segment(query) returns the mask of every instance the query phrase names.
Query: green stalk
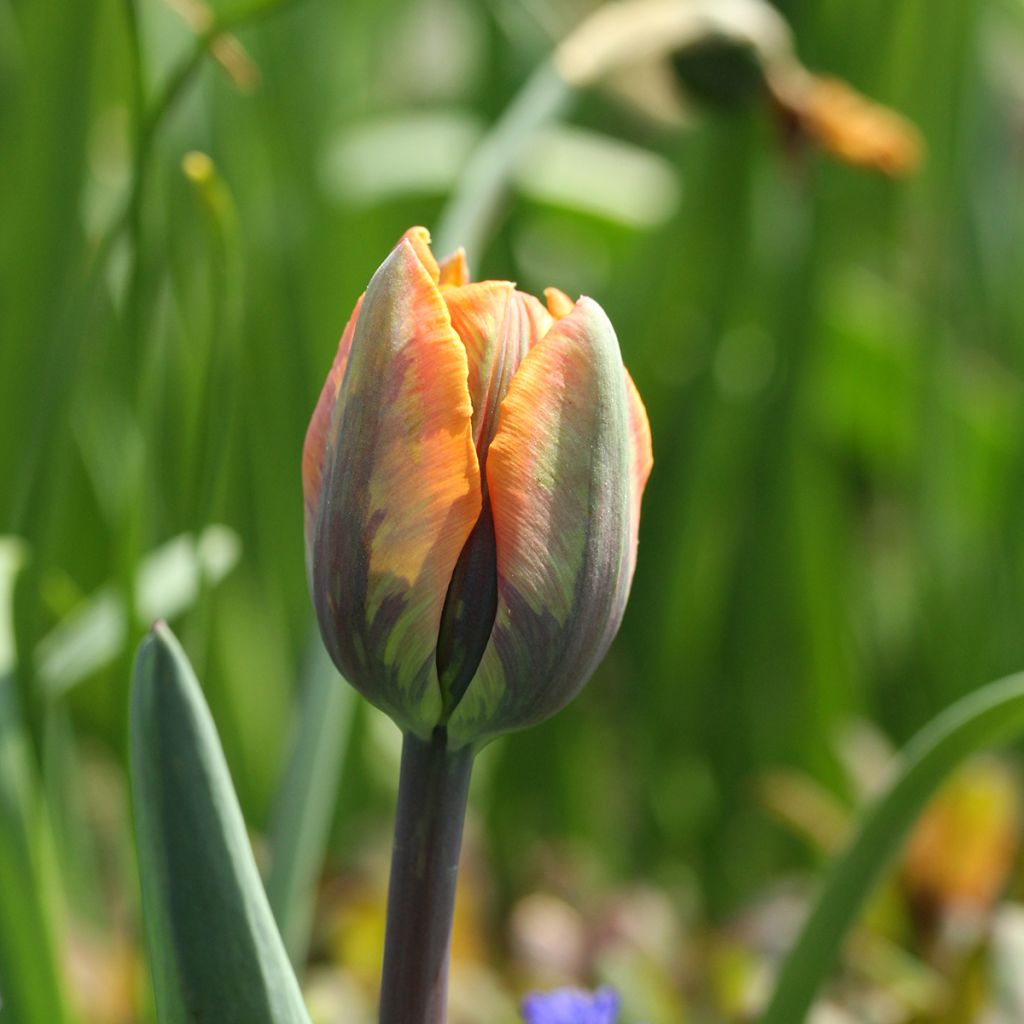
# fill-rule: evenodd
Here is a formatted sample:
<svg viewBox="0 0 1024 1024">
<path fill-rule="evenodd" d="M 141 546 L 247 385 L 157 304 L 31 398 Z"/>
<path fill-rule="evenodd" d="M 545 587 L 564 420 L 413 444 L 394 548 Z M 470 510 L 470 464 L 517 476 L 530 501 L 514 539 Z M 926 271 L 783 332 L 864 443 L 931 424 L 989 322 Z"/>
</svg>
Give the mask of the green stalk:
<svg viewBox="0 0 1024 1024">
<path fill-rule="evenodd" d="M 493 225 L 511 179 L 536 135 L 567 109 L 575 95 L 575 89 L 560 75 L 552 59 L 540 65 L 523 86 L 472 155 L 440 217 L 434 232 L 435 249 L 442 254 L 450 252 L 462 245 L 470 259 L 476 259 L 484 249 L 487 236 Z"/>
<path fill-rule="evenodd" d="M 403 746 L 389 893 L 379 1024 L 444 1024 L 446 1017 L 448 970 L 457 873 L 473 753 L 470 748 L 449 752 L 445 731 L 438 728 L 428 742 L 407 733 Z"/>
<path fill-rule="evenodd" d="M 148 149 L 144 142 L 146 121 L 145 72 L 139 21 L 135 0 L 125 0 L 124 11 L 130 46 L 132 147 L 133 155 L 132 181 L 139 186 L 132 189 L 125 215 L 131 238 L 132 256 L 130 283 L 127 294 L 126 333 L 131 342 L 128 350 L 133 353 L 137 350 L 136 341 L 139 337 L 144 250 L 141 185 L 145 174 Z"/>
<path fill-rule="evenodd" d="M 805 1020 L 817 992 L 836 959 L 844 936 L 855 922 L 865 902 L 930 796 L 950 773 L 969 755 L 1024 734 L 1024 673 L 1020 673 L 977 690 L 933 719 L 906 747 L 890 785 L 870 807 L 859 830 L 843 855 L 832 865 L 816 903 L 782 969 L 771 1001 L 760 1024 L 793 1024 Z"/>
<path fill-rule="evenodd" d="M 253 2 L 214 16 L 213 24 L 197 35 L 191 50 L 168 76 L 150 109 L 144 113 L 136 129 L 132 176 L 128 200 L 98 245 L 93 264 L 98 271 L 104 268 L 114 246 L 125 229 L 133 226 L 136 216 L 140 216 L 155 139 L 179 100 L 196 79 L 209 52 L 220 37 L 284 9 L 296 0 L 253 0 Z M 129 3 L 126 7 L 133 46 L 139 47 L 137 20 L 133 4 Z"/>
<path fill-rule="evenodd" d="M 276 797 L 270 831 L 271 865 L 266 884 L 267 895 L 293 964 L 298 968 L 305 963 L 315 910 L 316 884 L 328 844 L 331 822 L 341 781 L 343 762 L 353 728 L 356 692 L 340 678 L 317 633 L 309 644 L 296 733 Z"/>
</svg>

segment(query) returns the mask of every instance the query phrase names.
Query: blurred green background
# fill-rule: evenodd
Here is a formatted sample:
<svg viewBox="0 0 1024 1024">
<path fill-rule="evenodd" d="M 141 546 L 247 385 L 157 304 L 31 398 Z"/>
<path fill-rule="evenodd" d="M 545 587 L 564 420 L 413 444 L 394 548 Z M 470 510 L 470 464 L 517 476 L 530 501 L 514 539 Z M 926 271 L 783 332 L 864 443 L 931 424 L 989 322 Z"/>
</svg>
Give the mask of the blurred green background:
<svg viewBox="0 0 1024 1024">
<path fill-rule="evenodd" d="M 777 3 L 807 68 L 839 77 L 917 125 L 926 151 L 917 172 L 897 181 L 795 143 L 763 95 L 730 105 L 688 103 L 666 67 L 625 74 L 582 93 L 563 118 L 526 144 L 471 269 L 536 292 L 550 284 L 596 297 L 608 311 L 651 418 L 656 463 L 645 500 L 636 583 L 620 637 L 583 696 L 553 721 L 488 749 L 473 786 L 467 890 L 475 919 L 462 958 L 498 972 L 502 991 L 518 993 L 535 910 L 541 936 L 585 933 L 601 902 L 642 882 L 673 925 L 701 949 L 784 880 L 820 867 L 822 851 L 773 811 L 764 780 L 780 768 L 839 813 L 859 799 L 849 763 L 865 768 L 865 745 L 900 744 L 939 709 L 986 681 L 1024 666 L 1024 191 L 1024 4 L 1017 0 L 791 0 Z M 211 8 L 238 28 L 204 55 L 207 9 L 177 0 L 0 0 L 0 524 L 5 562 L 22 561 L 0 657 L 33 809 L 49 835 L 36 859 L 71 997 L 83 1021 L 147 1020 L 145 986 L 135 980 L 115 1010 L 79 995 L 107 969 L 135 978 L 136 895 L 125 779 L 127 700 L 132 651 L 152 616 L 169 617 L 206 688 L 257 851 L 270 825 L 312 647 L 303 558 L 300 458 L 304 430 L 345 320 L 370 274 L 409 224 L 435 225 L 473 150 L 535 69 L 592 4 L 533 0 L 296 0 Z M 314 965 L 377 955 L 371 896 L 393 811 L 398 734 L 353 701 L 311 956 Z M 650 1023 L 685 1019 L 695 952 L 679 939 L 659 984 L 676 994 L 642 1003 Z M 617 974 L 582 957 L 584 981 Z"/>
</svg>

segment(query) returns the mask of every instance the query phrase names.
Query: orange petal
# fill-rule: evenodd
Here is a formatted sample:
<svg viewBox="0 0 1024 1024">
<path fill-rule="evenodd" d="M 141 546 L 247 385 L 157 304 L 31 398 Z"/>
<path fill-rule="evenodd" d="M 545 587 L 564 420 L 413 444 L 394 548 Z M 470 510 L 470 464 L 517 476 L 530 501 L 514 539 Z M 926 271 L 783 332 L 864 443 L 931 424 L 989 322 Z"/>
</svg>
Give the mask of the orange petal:
<svg viewBox="0 0 1024 1024">
<path fill-rule="evenodd" d="M 531 347 L 544 337 L 550 329 L 554 322 L 553 317 L 540 301 L 532 295 L 518 290 L 516 294 L 523 307 L 524 311 L 529 320 L 531 338 L 529 347 Z"/>
<path fill-rule="evenodd" d="M 551 319 L 536 298 L 517 291 L 511 282 L 485 281 L 458 287 L 446 288 L 443 294 L 451 315 L 453 325 L 466 347 L 469 364 L 469 391 L 474 408 L 473 417 L 474 436 L 481 463 L 485 460 L 487 448 L 497 427 L 499 406 L 521 361 L 538 338 L 550 325 Z"/>
<path fill-rule="evenodd" d="M 470 283 L 471 278 L 464 248 L 459 247 L 456 251 L 439 263 L 440 275 L 439 283 L 443 286 L 459 287 Z"/>
<path fill-rule="evenodd" d="M 502 404 L 498 429 L 490 448 L 486 470 L 495 526 L 499 607 L 489 643 L 475 677 L 448 722 L 449 742 L 456 746 L 539 721 L 567 703 L 586 681 L 617 631 L 629 589 L 633 508 L 631 466 L 633 459 L 626 379 L 613 328 L 598 304 L 582 298 L 571 314 L 558 321 L 524 359 Z"/>
<path fill-rule="evenodd" d="M 325 643 L 344 676 L 406 729 L 427 737 L 442 713 L 435 652 L 443 603 L 454 566 L 481 510 L 480 472 L 473 443 L 466 349 L 452 327 L 448 312 L 416 236 L 407 235 L 375 274 L 367 290 L 356 325 L 341 390 L 332 415 L 322 473 L 322 490 L 312 530 L 313 598 Z"/>
<path fill-rule="evenodd" d="M 652 441 L 649 423 L 645 408 L 638 391 L 628 371 L 624 371 L 626 379 L 631 450 L 630 461 L 631 491 L 631 539 L 630 580 L 635 567 L 641 505 L 643 493 L 653 465 Z"/>
<path fill-rule="evenodd" d="M 406 230 L 399 241 L 399 245 L 407 241 L 412 247 L 434 284 L 438 284 L 440 280 L 440 269 L 431 249 L 430 244 L 430 233 L 425 227 L 416 226 Z"/>
<path fill-rule="evenodd" d="M 548 287 L 544 291 L 547 302 L 547 308 L 552 317 L 556 319 L 560 319 L 572 311 L 575 305 L 566 293 L 555 287 Z"/>
</svg>

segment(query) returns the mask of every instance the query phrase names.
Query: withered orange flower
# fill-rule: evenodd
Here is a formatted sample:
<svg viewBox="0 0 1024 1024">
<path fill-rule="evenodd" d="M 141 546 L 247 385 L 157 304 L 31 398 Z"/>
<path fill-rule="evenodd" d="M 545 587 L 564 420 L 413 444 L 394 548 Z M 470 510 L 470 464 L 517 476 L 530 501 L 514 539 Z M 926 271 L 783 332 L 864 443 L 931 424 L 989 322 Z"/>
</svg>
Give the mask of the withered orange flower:
<svg viewBox="0 0 1024 1024">
<path fill-rule="evenodd" d="M 902 177 L 913 173 L 921 163 L 923 146 L 919 132 L 911 122 L 899 114 L 863 96 L 844 81 L 790 69 L 786 73 L 769 76 L 768 82 L 773 98 L 784 115 L 789 118 L 797 132 L 839 160 L 853 166 L 876 171 L 891 177 Z"/>
</svg>

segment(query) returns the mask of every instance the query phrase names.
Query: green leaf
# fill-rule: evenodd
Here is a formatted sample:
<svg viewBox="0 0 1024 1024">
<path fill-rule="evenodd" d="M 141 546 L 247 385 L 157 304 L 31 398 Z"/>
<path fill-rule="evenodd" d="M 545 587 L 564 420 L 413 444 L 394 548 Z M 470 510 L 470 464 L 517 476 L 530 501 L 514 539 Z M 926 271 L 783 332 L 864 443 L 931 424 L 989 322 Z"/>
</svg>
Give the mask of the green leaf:
<svg viewBox="0 0 1024 1024">
<path fill-rule="evenodd" d="M 44 895 L 53 889 L 43 883 L 40 859 L 41 820 L 36 781 L 18 703 L 13 671 L 14 653 L 10 611 L 14 582 L 24 556 L 20 545 L 9 538 L 0 538 L 0 879 L 3 883 L 0 898 L 0 1021 L 14 1023 L 44 1021 L 59 1024 L 67 1019 Z"/>
<path fill-rule="evenodd" d="M 164 1024 L 309 1024 L 309 1019 L 262 886 L 212 717 L 187 659 L 169 628 L 159 622 L 142 644 L 136 661 L 130 724 L 132 789 L 146 936 L 159 1020 Z"/>
<path fill-rule="evenodd" d="M 965 758 L 983 749 L 1003 743 L 1024 734 L 1024 672 L 987 685 L 954 704 L 922 729 L 905 748 L 891 782 L 867 811 L 849 847 L 832 866 L 816 902 L 794 946 L 786 958 L 771 1001 L 760 1024 L 793 1024 L 806 1019 L 817 991 L 833 965 L 844 938 L 884 870 L 898 850 L 929 797 Z"/>
<path fill-rule="evenodd" d="M 147 554 L 140 562 L 135 577 L 135 616 L 142 622 L 174 618 L 194 606 L 205 589 L 219 583 L 236 565 L 240 554 L 240 539 L 228 527 L 212 523 L 196 535 L 182 533 Z M 59 697 L 116 659 L 124 649 L 129 634 L 131 618 L 117 587 L 112 583 L 103 586 L 89 596 L 39 642 L 35 656 L 35 665 L 41 687 L 49 698 Z"/>
<path fill-rule="evenodd" d="M 270 836 L 272 859 L 267 884 L 268 897 L 293 962 L 297 965 L 305 959 L 314 907 L 316 877 L 323 860 L 340 781 L 340 768 L 351 730 L 356 691 L 343 681 L 326 653 L 318 634 L 310 642 L 299 719 L 289 758 L 275 802 Z"/>
</svg>

